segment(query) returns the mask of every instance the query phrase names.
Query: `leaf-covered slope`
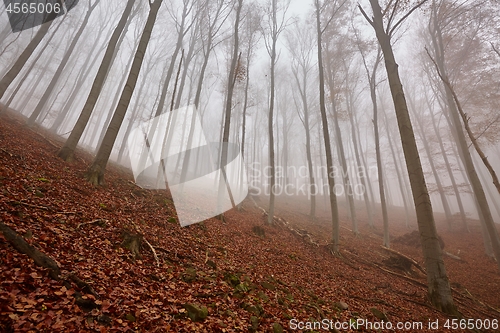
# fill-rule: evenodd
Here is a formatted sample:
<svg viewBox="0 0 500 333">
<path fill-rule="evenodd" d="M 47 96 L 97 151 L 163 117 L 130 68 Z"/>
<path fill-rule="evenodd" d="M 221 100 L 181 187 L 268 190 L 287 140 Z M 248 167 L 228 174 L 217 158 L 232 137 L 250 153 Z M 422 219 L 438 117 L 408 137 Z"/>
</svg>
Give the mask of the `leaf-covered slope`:
<svg viewBox="0 0 500 333">
<path fill-rule="evenodd" d="M 425 277 L 414 269 L 406 272 L 383 265 L 389 254 L 380 248 L 381 238 L 366 227 L 358 237 L 342 228 L 342 257 L 332 257 L 326 245 L 329 233 L 327 222 L 312 222 L 297 211 L 302 203 L 280 206 L 277 212 L 287 219 L 293 229 L 308 229 L 320 245 L 316 246 L 281 225 L 265 226 L 263 213 L 249 201 L 244 203 L 244 210 L 227 212 L 225 222 L 214 219 L 186 228 L 180 228 L 175 218 L 175 210 L 169 192 L 142 190 L 135 185 L 129 173 L 117 167 L 108 167 L 105 187 L 92 187 L 82 176 L 91 158 L 80 152 L 74 163 L 66 163 L 55 157 L 60 143 L 57 138 L 34 132 L 22 125 L 22 119 L 2 114 L 0 119 L 0 220 L 19 234 L 29 243 L 55 260 L 61 268 L 61 280 L 54 280 L 28 256 L 18 253 L 0 233 L 0 331 L 74 332 L 78 331 L 201 332 L 292 331 L 296 320 L 306 322 L 341 323 L 364 319 L 373 322 L 390 321 L 394 324 L 405 321 L 422 322 L 425 328 L 430 320 L 439 320 L 441 328 L 432 332 L 447 332 L 443 327 L 447 317 L 431 308 L 426 298 Z M 471 288 L 479 268 L 472 257 L 467 262 L 455 263 L 463 272 L 455 296 L 460 310 L 468 318 L 498 318 L 498 298 L 488 298 L 489 292 L 498 292 L 499 280 L 494 270 L 484 269 L 492 286 Z M 143 235 L 140 257 L 134 258 L 130 251 L 121 246 L 126 233 Z M 400 250 L 420 261 L 418 249 L 402 246 Z M 72 273 L 86 283 L 86 288 L 71 279 Z M 468 283 L 476 300 L 465 292 Z M 85 308 L 75 295 L 92 306 Z M 481 257 L 479 245 L 474 255 Z"/>
</svg>

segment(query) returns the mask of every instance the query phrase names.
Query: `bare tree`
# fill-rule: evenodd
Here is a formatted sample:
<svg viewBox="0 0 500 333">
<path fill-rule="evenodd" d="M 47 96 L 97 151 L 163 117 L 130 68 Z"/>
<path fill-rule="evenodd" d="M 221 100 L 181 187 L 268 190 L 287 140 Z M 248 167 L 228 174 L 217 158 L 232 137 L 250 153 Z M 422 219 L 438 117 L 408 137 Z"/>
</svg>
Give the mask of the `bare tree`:
<svg viewBox="0 0 500 333">
<path fill-rule="evenodd" d="M 390 3 L 383 12 L 377 0 L 369 0 L 373 13 L 373 17 L 369 18 L 360 5 L 359 8 L 363 15 L 373 28 L 375 32 L 384 56 L 386 70 L 397 118 L 414 201 L 416 209 L 417 219 L 426 267 L 429 298 L 433 305 L 442 311 L 452 314 L 458 313 L 454 304 L 448 279 L 442 256 L 442 251 L 438 239 L 431 202 L 428 192 L 416 142 L 400 77 L 391 42 L 391 38 L 396 30 L 412 12 L 419 8 L 426 0 L 417 3 L 401 16 L 400 20 L 396 21 L 400 2 Z M 384 25 L 384 12 L 387 16 L 387 20 Z"/>
<path fill-rule="evenodd" d="M 89 182 L 95 185 L 100 185 L 104 183 L 104 172 L 120 127 L 123 121 L 136 85 L 146 51 L 156 19 L 159 10 L 163 0 L 156 0 L 153 2 L 149 0 L 149 6 L 150 8 L 144 29 L 140 39 L 128 77 L 117 107 L 114 113 L 101 145 L 95 157 L 93 162 L 87 171 L 86 177 Z"/>
<path fill-rule="evenodd" d="M 0 100 L 5 93 L 7 89 L 17 76 L 20 72 L 44 37 L 48 31 L 58 14 L 56 11 L 51 11 L 47 16 L 45 21 L 46 23 L 42 24 L 33 38 L 27 46 L 7 73 L 3 77 L 0 81 Z M 59 0 L 58 3 L 62 6 Z"/>
<path fill-rule="evenodd" d="M 86 14 L 80 27 L 76 33 L 73 37 L 70 45 L 66 51 L 53 76 L 50 82 L 45 91 L 27 122 L 29 126 L 34 125 L 37 119 L 40 115 L 60 78 L 62 73 L 72 54 L 83 32 L 86 27 L 90 17 L 95 8 L 99 4 L 100 0 L 97 0 L 92 4 L 90 0 L 89 0 L 88 5 L 88 9 Z"/>
<path fill-rule="evenodd" d="M 218 188 L 219 198 L 218 203 L 222 202 L 220 201 L 221 196 L 226 182 L 227 185 L 227 178 L 225 168 L 228 157 L 228 146 L 230 131 L 230 124 L 232 111 L 233 107 L 232 103 L 233 97 L 234 87 L 237 77 L 237 67 L 241 54 L 240 49 L 239 32 L 241 21 L 241 15 L 243 4 L 243 0 L 236 0 L 236 15 L 234 23 L 233 37 L 232 50 L 232 54 L 227 82 L 227 93 L 225 103 L 224 118 L 222 136 L 222 142 L 220 158 L 220 165 L 221 175 L 219 178 L 219 183 Z M 232 205 L 235 206 L 233 198 L 228 186 L 229 195 Z"/>
<path fill-rule="evenodd" d="M 326 1 L 321 4 L 319 0 L 315 0 L 314 4 L 315 6 L 316 29 L 317 37 L 317 50 L 319 77 L 319 100 L 321 117 L 323 130 L 323 134 L 325 153 L 327 168 L 327 173 L 331 214 L 332 224 L 332 247 L 331 251 L 338 254 L 339 248 L 339 217 L 337 201 L 335 190 L 335 184 L 333 162 L 328 123 L 325 98 L 325 84 L 323 60 L 323 35 L 330 24 L 343 7 L 346 1 Z M 326 16 L 326 22 L 322 23 L 322 16 Z"/>
<path fill-rule="evenodd" d="M 382 213 L 384 233 L 384 238 L 383 242 L 384 246 L 389 247 L 390 245 L 390 240 L 388 216 L 384 181 L 383 170 L 380 146 L 380 140 L 378 120 L 377 85 L 377 81 L 376 76 L 378 67 L 382 58 L 382 51 L 379 45 L 377 49 L 377 53 L 373 64 L 371 70 L 368 66 L 364 52 L 364 51 L 358 38 L 358 47 L 360 51 L 365 69 L 370 90 L 370 95 L 372 103 L 373 115 L 374 136 L 375 144 L 378 179 L 380 201 Z"/>
<path fill-rule="evenodd" d="M 65 160 L 70 160 L 86 127 L 94 108 L 103 86 L 106 77 L 114 59 L 115 50 L 119 39 L 130 17 L 135 0 L 128 0 L 124 11 L 112 35 L 92 86 L 84 106 L 76 123 L 70 135 L 61 149 L 58 154 L 58 156 Z"/>
<path fill-rule="evenodd" d="M 268 217 L 267 223 L 272 224 L 274 216 L 275 194 L 276 181 L 275 166 L 275 149 L 273 123 L 274 121 L 275 97 L 275 84 L 276 74 L 275 69 L 278 58 L 277 47 L 278 38 L 285 28 L 286 24 L 286 12 L 290 3 L 290 0 L 270 0 L 266 9 L 267 22 L 267 26 L 264 30 L 265 37 L 264 39 L 267 51 L 270 57 L 270 89 L 268 123 L 269 149 L 270 183 L 270 193 Z M 278 18 L 278 11 L 281 11 L 281 17 Z"/>
<path fill-rule="evenodd" d="M 306 143 L 306 156 L 308 169 L 309 179 L 310 215 L 311 219 L 316 217 L 316 196 L 318 191 L 313 168 L 313 161 L 311 143 L 311 115 L 308 89 L 311 79 L 314 65 L 313 61 L 314 53 L 314 40 L 313 31 L 306 24 L 296 21 L 293 26 L 295 28 L 287 34 L 287 45 L 292 57 L 291 68 L 295 84 L 300 97 L 301 106 L 297 108 L 298 115 L 301 122 L 304 127 Z"/>
<path fill-rule="evenodd" d="M 500 240 L 487 200 L 485 192 L 475 169 L 468 147 L 463 130 L 463 126 L 467 126 L 467 118 L 464 119 L 464 111 L 460 112 L 461 106 L 457 96 L 452 87 L 449 80 L 445 60 L 445 52 L 441 27 L 438 17 L 438 10 L 437 3 L 433 0 L 431 21 L 429 27 L 432 44 L 432 51 L 427 50 L 428 55 L 434 63 L 438 74 L 444 85 L 446 99 L 449 109 L 451 119 L 458 144 L 460 155 L 466 169 L 468 177 L 473 189 L 482 216 L 489 235 L 495 257 L 499 268 L 500 268 Z M 463 123 L 461 121 L 461 114 Z"/>
</svg>

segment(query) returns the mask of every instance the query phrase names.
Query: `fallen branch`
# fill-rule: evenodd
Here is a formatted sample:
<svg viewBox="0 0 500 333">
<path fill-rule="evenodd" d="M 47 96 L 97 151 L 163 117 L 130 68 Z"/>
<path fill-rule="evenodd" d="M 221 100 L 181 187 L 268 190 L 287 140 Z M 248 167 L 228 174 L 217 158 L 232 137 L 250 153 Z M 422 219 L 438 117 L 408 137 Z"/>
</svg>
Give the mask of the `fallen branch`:
<svg viewBox="0 0 500 333">
<path fill-rule="evenodd" d="M 487 304 L 477 299 L 465 288 L 464 288 L 468 295 L 469 295 L 471 299 L 480 304 L 497 313 L 498 314 L 500 314 L 500 310 L 498 310 Z"/>
<path fill-rule="evenodd" d="M 405 259 L 412 263 L 417 269 L 425 275 L 426 275 L 426 273 L 425 271 L 414 259 L 407 256 L 395 250 L 388 248 L 384 246 L 381 246 L 381 248 L 389 252 Z"/>
<path fill-rule="evenodd" d="M 0 148 L 0 150 L 4 152 L 10 156 L 11 157 L 13 157 L 13 154 L 12 154 L 6 150 L 2 148 Z"/>
<path fill-rule="evenodd" d="M 380 266 L 381 265 L 373 264 L 377 267 L 383 271 L 388 273 L 399 277 L 411 282 L 415 284 L 423 287 L 427 289 L 428 287 L 426 284 L 414 279 L 404 275 L 388 270 Z"/>
<path fill-rule="evenodd" d="M 107 221 L 108 220 L 102 219 L 101 218 L 88 222 L 84 222 L 80 223 L 77 225 L 77 229 L 78 229 L 83 226 L 86 225 L 96 224 L 100 226 L 100 227 L 104 227 L 106 225 Z"/>
<path fill-rule="evenodd" d="M 48 206 L 43 206 L 31 204 L 21 201 L 16 201 L 14 200 L 10 202 L 13 205 L 21 205 L 33 208 L 36 208 L 49 211 L 53 211 L 53 208 L 47 207 Z"/>
<path fill-rule="evenodd" d="M 88 294 L 92 294 L 94 296 L 98 299 L 100 298 L 99 296 L 91 286 L 86 282 L 82 280 L 77 276 L 73 273 L 71 273 L 68 275 L 68 279 L 75 283 L 76 285 L 86 293 Z"/>
<path fill-rule="evenodd" d="M 463 261 L 463 259 L 446 251 L 443 251 L 443 255 L 444 254 L 449 257 L 456 260 L 461 261 Z"/>
<path fill-rule="evenodd" d="M 388 270 L 379 265 L 375 263 L 370 262 L 353 253 L 350 253 L 357 258 L 357 260 L 370 266 L 373 266 L 378 268 L 387 273 L 397 276 L 415 284 L 419 286 L 423 287 L 427 289 L 428 287 L 426 284 L 414 279 L 404 275 Z"/>
<path fill-rule="evenodd" d="M 153 254 L 153 255 L 158 267 L 160 266 L 160 262 L 156 252 L 154 248 L 149 242 L 147 239 L 143 238 L 143 240 L 149 247 Z"/>
<path fill-rule="evenodd" d="M 11 244 L 15 249 L 22 253 L 27 255 L 34 260 L 35 264 L 41 267 L 47 268 L 49 270 L 49 274 L 54 280 L 59 280 L 60 268 L 54 260 L 26 242 L 23 237 L 19 236 L 16 232 L 6 225 L 0 221 L 0 230 L 4 235 L 4 236 Z"/>
<path fill-rule="evenodd" d="M 71 211 L 60 211 L 62 212 L 58 212 L 55 214 L 70 215 L 74 214 L 78 214 L 81 212 Z"/>
</svg>

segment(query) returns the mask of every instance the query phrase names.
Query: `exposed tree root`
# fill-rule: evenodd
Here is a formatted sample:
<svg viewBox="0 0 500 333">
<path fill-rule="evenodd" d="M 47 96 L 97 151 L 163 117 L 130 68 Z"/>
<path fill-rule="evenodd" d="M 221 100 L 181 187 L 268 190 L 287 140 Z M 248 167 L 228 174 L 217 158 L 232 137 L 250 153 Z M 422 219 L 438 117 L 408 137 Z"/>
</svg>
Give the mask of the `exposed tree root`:
<svg viewBox="0 0 500 333">
<path fill-rule="evenodd" d="M 0 221 L 0 230 L 9 243 L 17 250 L 33 259 L 36 265 L 48 269 L 49 273 L 49 276 L 55 280 L 62 281 L 63 285 L 68 289 L 72 288 L 71 282 L 75 283 L 82 291 L 88 294 L 92 294 L 94 297 L 99 298 L 98 294 L 93 289 L 90 285 L 82 280 L 72 272 L 66 277 L 62 277 L 60 268 L 55 261 L 31 245 L 26 242 L 26 240 L 5 224 Z M 83 298 L 81 293 L 75 291 L 74 295 L 76 304 L 85 311 L 90 311 L 95 308 L 100 307 L 92 300 Z"/>
<path fill-rule="evenodd" d="M 60 268 L 54 260 L 26 242 L 23 237 L 19 236 L 16 232 L 6 225 L 0 221 L 0 230 L 15 249 L 22 253 L 27 255 L 34 260 L 35 264 L 41 267 L 49 269 L 49 274 L 54 280 L 59 280 Z"/>
</svg>

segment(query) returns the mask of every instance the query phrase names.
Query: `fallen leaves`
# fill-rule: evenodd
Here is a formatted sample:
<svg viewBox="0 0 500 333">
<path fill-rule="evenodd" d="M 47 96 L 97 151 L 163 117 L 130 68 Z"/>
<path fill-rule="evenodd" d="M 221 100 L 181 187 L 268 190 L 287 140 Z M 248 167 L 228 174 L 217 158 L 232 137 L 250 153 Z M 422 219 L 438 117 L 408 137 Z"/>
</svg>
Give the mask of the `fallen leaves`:
<svg viewBox="0 0 500 333">
<path fill-rule="evenodd" d="M 261 212 L 250 205 L 243 212 L 231 211 L 225 214 L 226 224 L 215 219 L 183 229 L 178 226 L 169 192 L 139 189 L 131 181 L 130 175 L 112 167 L 107 175 L 107 187 L 93 188 L 80 177 L 87 167 L 82 163 L 68 164 L 55 157 L 54 147 L 36 139 L 36 134 L 2 117 L 0 131 L 3 135 L 0 150 L 8 151 L 0 168 L 0 220 L 26 237 L 29 243 L 55 259 L 61 268 L 61 275 L 72 282 L 67 286 L 52 279 L 30 259 L 13 249 L 0 233 L 0 330 L 65 332 L 70 331 L 127 332 L 191 332 L 247 332 L 253 325 L 259 331 L 269 331 L 276 327 L 289 328 L 289 319 L 305 320 L 326 318 L 346 322 L 358 317 L 374 320 L 374 308 L 393 321 L 418 320 L 422 318 L 443 319 L 443 315 L 428 306 L 425 289 L 367 264 L 371 261 L 381 265 L 385 254 L 380 248 L 381 240 L 370 230 L 361 228 L 361 234 L 356 237 L 346 232 L 342 235 L 342 247 L 347 255 L 343 258 L 332 257 L 326 247 L 331 227 L 321 215 L 313 222 L 283 204 L 277 211 L 297 230 L 305 229 L 319 239 L 320 247 L 311 246 L 286 229 L 263 225 Z M 481 276 L 471 274 L 476 255 L 480 257 L 481 247 L 470 247 L 461 253 L 468 263 L 453 261 L 450 276 L 483 302 L 498 308 L 499 278 L 489 268 L 483 270 Z M 147 242 L 141 249 L 142 259 L 135 260 L 130 252 L 120 247 L 122 242 L 121 233 L 124 229 L 143 234 Z M 497 313 L 470 298 L 460 298 L 462 310 L 469 317 L 483 317 L 475 308 L 493 317 Z M 444 239 L 450 252 L 458 249 L 461 235 L 447 235 Z M 401 246 L 396 250 L 418 261 L 421 256 L 419 250 Z M 476 279 L 483 279 L 483 271 L 487 290 L 472 282 Z M 254 227 L 259 226 L 262 236 L 255 236 Z M 68 279 L 73 271 L 81 281 Z M 78 305 L 79 301 L 92 306 L 87 309 Z M 301 203 L 297 201 L 293 206 L 300 211 Z M 467 238 L 479 235 L 477 230 Z"/>
</svg>

